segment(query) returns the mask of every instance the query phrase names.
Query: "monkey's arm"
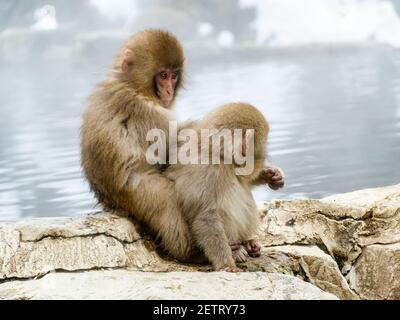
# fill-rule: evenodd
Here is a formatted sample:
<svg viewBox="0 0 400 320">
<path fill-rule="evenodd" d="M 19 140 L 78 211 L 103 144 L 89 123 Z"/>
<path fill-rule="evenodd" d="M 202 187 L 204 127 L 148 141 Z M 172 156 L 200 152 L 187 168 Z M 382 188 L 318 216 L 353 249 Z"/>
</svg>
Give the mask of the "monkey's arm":
<svg viewBox="0 0 400 320">
<path fill-rule="evenodd" d="M 97 165 L 87 166 L 87 171 L 93 190 L 97 191 L 100 198 L 104 200 L 105 204 L 124 211 L 128 212 L 147 225 L 160 241 L 162 247 L 174 257 L 183 260 L 189 257 L 191 241 L 188 226 L 179 207 L 174 182 L 168 179 L 157 171 L 154 167 L 147 163 L 143 155 L 138 152 L 134 152 L 123 135 L 117 137 L 104 131 L 97 135 L 98 141 L 92 141 L 94 146 L 85 156 L 91 158 L 90 163 Z M 96 143 L 102 143 L 102 148 L 96 147 Z"/>
<path fill-rule="evenodd" d="M 192 229 L 196 243 L 203 250 L 206 257 L 212 263 L 214 270 L 240 271 L 236 266 L 232 255 L 232 251 L 220 217 L 215 210 L 203 210 L 195 218 L 192 224 Z"/>
<path fill-rule="evenodd" d="M 178 129 L 177 127 L 178 132 L 179 132 L 184 129 L 186 129 L 193 128 L 193 127 L 196 123 L 196 121 L 188 120 L 178 125 Z M 158 164 L 155 166 L 160 173 L 164 174 L 164 173 L 168 168 L 171 165 L 168 163 L 164 164 Z M 178 142 L 178 146 L 182 143 Z M 167 150 L 167 153 L 171 151 Z"/>
<path fill-rule="evenodd" d="M 277 190 L 283 187 L 285 182 L 285 177 L 284 173 L 282 169 L 278 167 L 276 167 L 267 162 L 264 167 L 260 172 L 256 179 L 253 181 L 253 185 L 256 186 L 267 184 L 271 189 L 276 190 Z"/>
</svg>

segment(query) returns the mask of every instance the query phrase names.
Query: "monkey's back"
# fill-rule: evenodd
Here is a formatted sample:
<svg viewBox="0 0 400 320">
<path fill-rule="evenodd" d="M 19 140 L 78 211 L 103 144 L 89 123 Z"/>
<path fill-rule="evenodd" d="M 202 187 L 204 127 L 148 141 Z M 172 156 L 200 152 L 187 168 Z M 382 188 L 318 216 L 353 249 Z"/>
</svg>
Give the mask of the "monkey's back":
<svg viewBox="0 0 400 320">
<path fill-rule="evenodd" d="M 225 231 L 229 240 L 248 240 L 256 233 L 259 222 L 259 217 L 257 207 L 249 187 L 238 179 L 234 171 L 234 166 L 225 164 L 215 165 L 186 165 L 179 164 L 171 165 L 165 172 L 166 176 L 175 182 L 176 191 L 183 211 L 190 224 L 200 211 L 209 211 L 219 215 L 222 220 Z"/>
</svg>

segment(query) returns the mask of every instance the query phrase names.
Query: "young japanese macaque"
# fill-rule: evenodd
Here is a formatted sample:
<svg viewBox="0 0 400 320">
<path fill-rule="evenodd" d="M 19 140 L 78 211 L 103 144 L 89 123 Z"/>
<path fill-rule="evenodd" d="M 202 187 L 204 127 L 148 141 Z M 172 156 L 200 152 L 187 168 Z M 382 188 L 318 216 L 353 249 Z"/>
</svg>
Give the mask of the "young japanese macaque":
<svg viewBox="0 0 400 320">
<path fill-rule="evenodd" d="M 259 222 L 259 215 L 255 201 L 251 192 L 252 188 L 258 185 L 267 184 L 273 189 L 281 188 L 284 184 L 283 172 L 279 168 L 269 167 L 266 163 L 266 150 L 269 128 L 268 122 L 259 110 L 249 104 L 239 103 L 231 103 L 218 108 L 200 121 L 192 123 L 181 130 L 178 137 L 181 141 L 178 145 L 178 158 L 182 163 L 172 164 L 166 170 L 165 175 L 175 182 L 175 188 L 183 214 L 187 220 L 195 244 L 212 264 L 214 269 L 235 272 L 242 271 L 234 263 L 245 261 L 247 255 L 255 257 L 260 255 L 260 247 L 253 238 L 256 233 Z M 201 141 L 194 139 L 196 135 L 201 137 Z M 185 137 L 190 137 L 189 141 L 185 141 Z M 194 130 L 195 134 L 189 130 Z M 185 156 L 186 160 L 182 161 Z"/>
<path fill-rule="evenodd" d="M 183 49 L 177 39 L 170 33 L 158 30 L 147 30 L 134 35 L 124 44 L 116 58 L 109 77 L 97 87 L 91 96 L 89 105 L 84 115 L 81 133 L 81 149 L 82 165 L 87 179 L 100 204 L 107 209 L 111 209 L 115 212 L 128 214 L 148 228 L 156 238 L 164 250 L 172 256 L 183 261 L 187 260 L 191 253 L 189 229 L 179 206 L 174 182 L 162 175 L 157 165 L 150 164 L 146 158 L 145 154 L 150 142 L 146 140 L 147 133 L 152 129 L 160 129 L 168 133 L 169 120 L 173 119 L 171 111 L 175 98 L 182 84 L 184 63 Z"/>
</svg>

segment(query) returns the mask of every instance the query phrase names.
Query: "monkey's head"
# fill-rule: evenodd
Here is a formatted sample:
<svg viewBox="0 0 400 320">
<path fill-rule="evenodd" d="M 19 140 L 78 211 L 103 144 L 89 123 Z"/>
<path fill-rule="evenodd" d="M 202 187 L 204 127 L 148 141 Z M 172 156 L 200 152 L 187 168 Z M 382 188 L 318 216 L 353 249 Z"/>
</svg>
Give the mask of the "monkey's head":
<svg viewBox="0 0 400 320">
<path fill-rule="evenodd" d="M 131 86 L 139 93 L 168 109 L 173 103 L 178 91 L 183 83 L 184 55 L 183 49 L 179 42 L 173 35 L 168 32 L 157 30 L 146 30 L 133 35 L 124 45 L 114 64 L 114 72 L 119 79 L 126 82 Z"/>
<path fill-rule="evenodd" d="M 269 125 L 265 117 L 258 109 L 251 105 L 246 103 L 229 103 L 218 108 L 208 114 L 204 120 L 204 123 L 208 126 L 219 130 L 226 129 L 233 131 L 239 128 L 242 132 L 242 153 L 245 157 L 247 148 L 246 143 L 246 138 L 249 130 L 254 130 L 254 159 L 259 160 L 264 158 L 265 154 L 269 131 Z"/>
</svg>

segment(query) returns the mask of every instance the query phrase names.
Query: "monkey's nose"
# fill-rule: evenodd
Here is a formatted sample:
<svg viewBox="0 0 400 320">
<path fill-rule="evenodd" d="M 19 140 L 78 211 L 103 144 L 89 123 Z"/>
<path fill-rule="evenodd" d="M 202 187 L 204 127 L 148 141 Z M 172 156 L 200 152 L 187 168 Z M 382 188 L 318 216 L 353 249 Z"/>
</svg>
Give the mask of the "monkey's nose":
<svg viewBox="0 0 400 320">
<path fill-rule="evenodd" d="M 165 91 L 167 95 L 168 96 L 172 96 L 174 92 L 173 88 L 171 87 L 173 86 L 168 86 Z"/>
</svg>

